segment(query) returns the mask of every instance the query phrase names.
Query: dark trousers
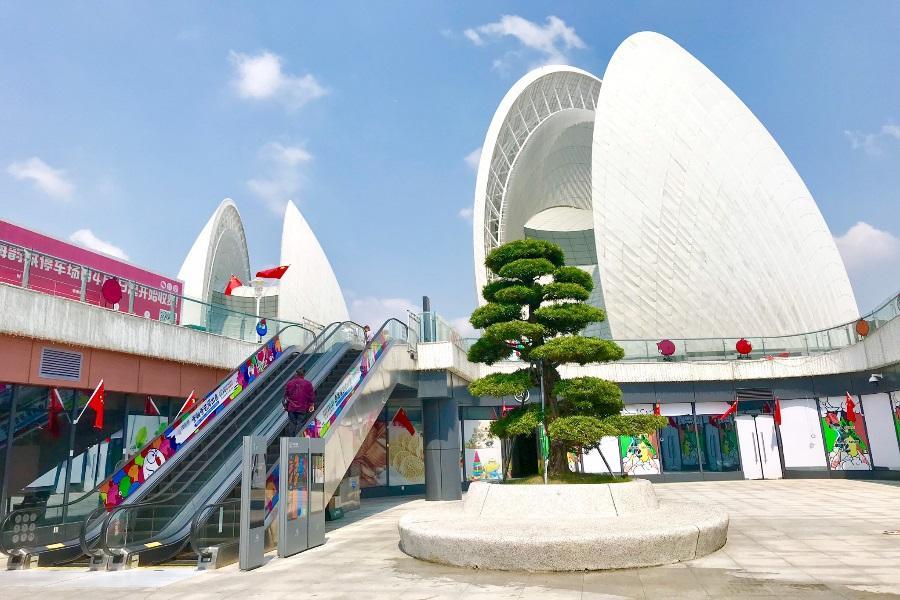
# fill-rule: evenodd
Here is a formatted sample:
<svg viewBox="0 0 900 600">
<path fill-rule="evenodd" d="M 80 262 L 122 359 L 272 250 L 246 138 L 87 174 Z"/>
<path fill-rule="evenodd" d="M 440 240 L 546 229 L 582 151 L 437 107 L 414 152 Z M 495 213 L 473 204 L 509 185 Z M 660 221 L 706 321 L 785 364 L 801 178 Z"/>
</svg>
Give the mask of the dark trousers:
<svg viewBox="0 0 900 600">
<path fill-rule="evenodd" d="M 294 437 L 299 436 L 307 419 L 311 415 L 308 413 L 291 412 L 287 411 L 288 418 L 287 433 L 288 437 Z"/>
</svg>

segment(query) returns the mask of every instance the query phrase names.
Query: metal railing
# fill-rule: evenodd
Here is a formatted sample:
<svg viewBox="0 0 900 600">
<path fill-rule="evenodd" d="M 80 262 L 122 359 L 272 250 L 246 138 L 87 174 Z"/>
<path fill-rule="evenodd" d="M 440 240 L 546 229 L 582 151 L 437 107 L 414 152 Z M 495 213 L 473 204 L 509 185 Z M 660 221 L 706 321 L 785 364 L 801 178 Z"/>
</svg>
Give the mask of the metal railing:
<svg viewBox="0 0 900 600">
<path fill-rule="evenodd" d="M 258 329 L 261 316 L 236 310 L 220 304 L 212 304 L 181 295 L 166 282 L 161 282 L 167 289 L 144 284 L 107 272 L 41 252 L 0 239 L 0 282 L 117 311 L 230 338 L 256 343 L 269 339 L 279 330 L 289 325 L 297 324 L 316 331 L 322 331 L 323 325 L 304 318 L 301 323 L 265 317 L 265 326 Z M 107 280 L 115 280 L 119 285 L 122 297 L 112 304 L 105 299 L 102 289 Z"/>
<path fill-rule="evenodd" d="M 729 360 L 742 358 L 753 359 L 772 359 L 821 354 L 856 344 L 888 322 L 900 316 L 900 293 L 893 296 L 859 319 L 822 330 L 792 335 L 707 338 L 688 338 L 660 340 L 612 340 L 624 349 L 625 355 L 622 361 L 646 362 L 667 362 Z M 440 342 L 450 342 L 466 351 L 478 338 L 463 338 L 443 319 L 435 313 L 421 313 L 424 334 L 430 335 L 427 341 Z M 735 347 L 740 339 L 746 339 L 752 348 L 748 354 L 740 354 Z M 671 342 L 671 347 L 660 346 L 665 341 Z M 667 349 L 667 355 L 662 354 Z"/>
</svg>

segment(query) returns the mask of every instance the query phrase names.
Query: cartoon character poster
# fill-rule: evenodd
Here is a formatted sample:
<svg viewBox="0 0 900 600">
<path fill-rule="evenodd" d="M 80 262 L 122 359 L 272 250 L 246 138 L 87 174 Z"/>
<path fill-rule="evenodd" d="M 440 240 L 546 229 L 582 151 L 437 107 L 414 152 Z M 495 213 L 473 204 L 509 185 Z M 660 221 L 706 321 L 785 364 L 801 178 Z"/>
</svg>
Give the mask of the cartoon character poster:
<svg viewBox="0 0 900 600">
<path fill-rule="evenodd" d="M 819 408 L 829 468 L 836 471 L 849 470 L 871 470 L 870 447 L 866 429 L 864 416 L 859 413 L 859 403 L 854 409 L 852 414 L 848 414 L 846 399 L 837 397 L 819 399 Z"/>
<path fill-rule="evenodd" d="M 498 481 L 503 478 L 502 465 L 502 453 L 501 440 L 491 435 L 489 429 L 491 420 L 465 420 L 463 424 L 464 450 L 465 471 L 467 480 L 491 480 Z"/>
<path fill-rule="evenodd" d="M 649 434 L 642 434 L 634 436 L 619 436 L 619 444 L 620 454 L 624 474 L 631 475 L 647 475 L 660 473 L 659 443 L 657 432 Z"/>
</svg>

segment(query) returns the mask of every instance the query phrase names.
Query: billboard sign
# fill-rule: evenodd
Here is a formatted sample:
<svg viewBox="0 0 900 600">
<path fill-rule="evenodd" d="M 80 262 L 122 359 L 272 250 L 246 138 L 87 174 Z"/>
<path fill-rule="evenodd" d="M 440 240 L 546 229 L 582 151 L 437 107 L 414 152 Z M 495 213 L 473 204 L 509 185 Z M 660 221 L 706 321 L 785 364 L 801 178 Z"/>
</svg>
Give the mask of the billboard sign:
<svg viewBox="0 0 900 600">
<path fill-rule="evenodd" d="M 178 280 L 160 275 L 115 258 L 0 220 L 0 282 L 21 286 L 24 273 L 24 248 L 32 251 L 28 279 L 28 289 L 76 300 L 81 299 L 82 269 L 87 266 L 89 273 L 85 288 L 85 302 L 124 312 L 129 310 L 129 294 L 126 281 L 135 282 L 133 313 L 150 319 L 179 322 L 183 284 Z M 122 290 L 122 298 L 114 303 L 107 302 L 102 291 L 103 284 L 112 277 L 116 278 Z M 172 314 L 173 302 L 175 311 L 174 320 Z"/>
</svg>

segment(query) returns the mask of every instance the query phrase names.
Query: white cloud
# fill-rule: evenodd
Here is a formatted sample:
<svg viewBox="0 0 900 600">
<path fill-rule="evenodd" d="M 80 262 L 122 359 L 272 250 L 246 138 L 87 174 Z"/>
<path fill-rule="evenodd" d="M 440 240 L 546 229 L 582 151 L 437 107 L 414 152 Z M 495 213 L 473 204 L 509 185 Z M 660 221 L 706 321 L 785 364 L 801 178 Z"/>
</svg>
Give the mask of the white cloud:
<svg viewBox="0 0 900 600">
<path fill-rule="evenodd" d="M 853 131 L 845 130 L 844 133 L 850 142 L 852 150 L 863 149 L 867 154 L 874 155 L 880 155 L 883 151 L 884 142 L 896 141 L 900 143 L 900 125 L 892 124 L 883 124 L 876 133 L 864 133 L 857 131 Z"/>
<path fill-rule="evenodd" d="M 281 102 L 288 110 L 296 110 L 310 101 L 324 96 L 329 91 L 311 74 L 297 76 L 286 74 L 283 70 L 281 57 L 273 53 L 266 51 L 254 56 L 232 51 L 228 54 L 234 70 L 233 84 L 240 97 L 255 100 L 275 100 Z"/>
<path fill-rule="evenodd" d="M 480 162 L 482 150 L 481 146 L 478 147 L 464 157 L 464 161 L 469 168 L 473 169 L 477 169 Z"/>
<path fill-rule="evenodd" d="M 36 156 L 24 161 L 11 163 L 7 168 L 7 172 L 16 179 L 30 181 L 42 192 L 55 199 L 66 200 L 70 199 L 74 190 L 74 185 L 67 179 L 65 171 L 52 168 Z"/>
<path fill-rule="evenodd" d="M 867 223 L 862 221 L 855 223 L 844 235 L 834 238 L 848 271 L 872 269 L 900 258 L 900 240 L 890 232 L 878 229 Z"/>
<path fill-rule="evenodd" d="M 468 317 L 458 317 L 460 318 L 451 319 L 450 322 L 451 327 L 456 330 L 459 335 L 463 338 L 475 338 L 480 337 L 480 333 L 473 327 L 469 321 Z"/>
<path fill-rule="evenodd" d="M 462 219 L 471 221 L 473 217 L 473 207 L 464 207 L 458 211 L 458 216 Z"/>
<path fill-rule="evenodd" d="M 375 331 L 389 318 L 396 318 L 406 323 L 407 311 L 418 313 L 420 309 L 409 300 L 404 298 L 380 298 L 371 296 L 352 299 L 349 309 L 351 319 L 362 325 L 369 325 Z"/>
<path fill-rule="evenodd" d="M 552 64 L 564 64 L 568 62 L 567 51 L 586 48 L 586 44 L 576 33 L 574 28 L 569 26 L 561 19 L 555 16 L 548 16 L 544 26 L 517 15 L 503 15 L 499 21 L 464 30 L 463 35 L 476 46 L 482 46 L 506 37 L 514 37 L 525 51 L 537 54 L 539 59 L 533 66 Z M 520 52 L 511 52 L 503 59 L 496 59 L 493 64 L 495 68 L 504 69 L 509 58 L 520 55 Z"/>
<path fill-rule="evenodd" d="M 247 187 L 255 195 L 277 216 L 283 215 L 285 206 L 289 200 L 297 200 L 296 196 L 300 191 L 304 182 L 304 175 L 300 167 L 312 159 L 312 155 L 302 146 L 288 146 L 275 142 L 264 145 L 260 150 L 259 156 L 266 173 L 265 177 L 247 180 Z"/>
<path fill-rule="evenodd" d="M 90 229 L 80 229 L 71 234 L 69 238 L 72 241 L 91 250 L 105 254 L 112 257 L 124 260 L 129 260 L 129 256 L 119 247 L 111 243 L 98 238 Z"/>
</svg>

